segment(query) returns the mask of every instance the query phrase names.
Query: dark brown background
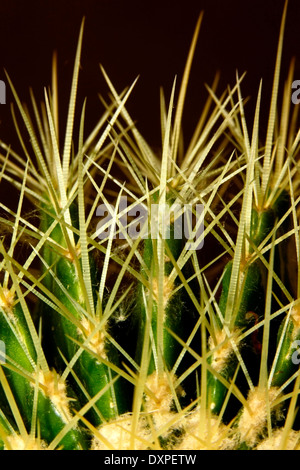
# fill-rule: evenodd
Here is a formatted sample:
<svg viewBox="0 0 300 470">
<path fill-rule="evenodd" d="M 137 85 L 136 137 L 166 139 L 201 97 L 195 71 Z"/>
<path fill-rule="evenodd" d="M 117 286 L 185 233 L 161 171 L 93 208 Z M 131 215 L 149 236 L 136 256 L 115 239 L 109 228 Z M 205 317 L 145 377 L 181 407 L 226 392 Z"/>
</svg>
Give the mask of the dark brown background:
<svg viewBox="0 0 300 470">
<path fill-rule="evenodd" d="M 139 80 L 128 104 L 129 109 L 148 141 L 155 146 L 160 146 L 159 107 L 159 86 L 163 86 L 168 96 L 175 75 L 181 75 L 196 21 L 201 9 L 205 12 L 191 78 L 184 118 L 186 136 L 195 123 L 206 95 L 204 83 L 210 84 L 217 70 L 222 71 L 220 93 L 229 84 L 234 84 L 236 70 L 248 73 L 243 85 L 243 94 L 253 96 L 254 103 L 260 78 L 263 78 L 263 109 L 267 110 L 274 66 L 280 22 L 284 0 L 253 0 L 249 1 L 219 0 L 178 1 L 160 0 L 143 1 L 117 0 L 47 0 L 43 1 L 1 0 L 0 5 L 0 79 L 6 80 L 3 70 L 7 70 L 23 100 L 29 101 L 28 89 L 31 85 L 38 97 L 43 98 L 43 87 L 50 84 L 52 51 L 56 48 L 59 59 L 59 82 L 62 111 L 69 97 L 70 82 L 77 39 L 82 16 L 86 17 L 79 91 L 79 104 L 87 96 L 87 125 L 91 127 L 103 110 L 97 97 L 99 92 L 106 96 L 108 90 L 98 68 L 101 61 L 119 92 L 139 75 Z M 289 61 L 293 55 L 298 55 L 296 78 L 300 79 L 299 55 L 300 49 L 300 0 L 290 0 L 289 5 L 285 37 L 282 76 L 286 76 Z M 11 121 L 9 103 L 13 100 L 11 93 L 7 88 L 7 104 L 0 106 L 0 138 L 14 145 L 16 140 Z"/>
</svg>

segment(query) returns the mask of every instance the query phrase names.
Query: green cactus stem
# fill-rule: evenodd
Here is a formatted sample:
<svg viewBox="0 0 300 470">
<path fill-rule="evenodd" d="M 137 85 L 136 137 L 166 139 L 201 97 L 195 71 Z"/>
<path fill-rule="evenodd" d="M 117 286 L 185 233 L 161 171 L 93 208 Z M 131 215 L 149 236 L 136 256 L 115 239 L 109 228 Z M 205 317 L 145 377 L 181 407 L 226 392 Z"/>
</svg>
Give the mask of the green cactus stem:
<svg viewBox="0 0 300 470">
<path fill-rule="evenodd" d="M 20 303 L 15 300 L 13 292 L 2 288 L 1 301 L 0 328 L 2 341 L 4 342 L 6 360 L 3 365 L 6 378 L 19 410 L 29 433 L 35 406 L 36 407 L 37 425 L 40 429 L 41 439 L 50 444 L 68 423 L 71 418 L 71 412 L 69 408 L 69 400 L 66 394 L 65 385 L 54 371 L 39 369 L 37 361 L 38 357 L 36 349 Z M 83 449 L 87 444 L 83 434 L 79 429 L 75 428 L 67 432 L 58 444 L 66 450 Z"/>
<path fill-rule="evenodd" d="M 92 398 L 111 382 L 116 374 L 106 363 L 110 361 L 116 365 L 121 365 L 117 351 L 106 337 L 106 323 L 99 327 L 101 319 L 88 313 L 83 279 L 81 262 L 77 247 L 75 247 L 72 254 L 68 250 L 66 240 L 61 228 L 58 223 L 51 234 L 52 239 L 63 253 L 57 252 L 46 242 L 44 246 L 45 251 L 44 258 L 51 263 L 54 275 L 46 274 L 46 284 L 57 299 L 66 307 L 68 314 L 66 316 L 46 307 L 46 315 L 50 323 L 56 348 L 60 351 L 65 360 L 69 363 L 74 360 L 72 370 L 80 380 L 88 397 Z M 123 392 L 128 388 L 120 377 L 99 399 L 96 403 L 92 414 L 94 425 L 104 421 L 114 418 L 128 410 L 130 403 L 130 395 Z M 98 275 L 95 261 L 92 254 L 89 259 L 90 275 L 94 293 L 94 299 L 96 303 L 97 295 Z M 51 217 L 51 212 L 55 215 L 52 207 L 48 205 L 46 217 L 41 214 L 42 225 L 44 230 L 50 227 L 55 219 Z M 77 208 L 74 202 L 71 206 L 71 211 L 74 227 L 78 226 Z M 84 348 L 79 353 L 79 345 Z M 82 397 L 83 405 L 87 398 Z"/>
</svg>

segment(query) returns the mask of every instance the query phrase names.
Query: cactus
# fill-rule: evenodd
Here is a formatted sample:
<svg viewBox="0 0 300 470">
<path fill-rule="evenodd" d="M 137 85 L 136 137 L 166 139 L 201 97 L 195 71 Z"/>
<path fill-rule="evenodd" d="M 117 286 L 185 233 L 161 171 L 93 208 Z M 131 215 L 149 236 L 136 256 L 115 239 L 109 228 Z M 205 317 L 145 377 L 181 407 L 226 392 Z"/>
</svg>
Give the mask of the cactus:
<svg viewBox="0 0 300 470">
<path fill-rule="evenodd" d="M 11 108 L 22 151 L 20 155 L 1 139 L 1 179 L 18 193 L 16 208 L 1 201 L 0 282 L 0 449 L 95 450 L 183 450 L 298 449 L 300 436 L 298 407 L 300 326 L 299 319 L 299 189 L 298 162 L 300 138 L 296 106 L 292 114 L 290 92 L 295 68 L 292 61 L 283 91 L 282 108 L 278 103 L 286 2 L 280 30 L 266 137 L 261 136 L 260 119 L 262 84 L 259 88 L 251 137 L 242 91 L 242 78 L 237 74 L 235 85 L 217 97 L 217 78 L 208 90 L 208 98 L 187 148 L 182 142 L 182 125 L 185 97 L 203 15 L 198 18 L 178 93 L 175 79 L 168 102 L 161 91 L 161 156 L 157 155 L 138 130 L 125 105 L 135 86 L 119 94 L 102 67 L 102 72 L 110 92 L 110 101 L 101 100 L 105 110 L 89 135 L 85 136 L 86 102 L 82 105 L 78 126 L 75 121 L 84 21 L 79 34 L 64 138 L 61 142 L 57 86 L 57 56 L 53 56 L 53 82 L 40 109 L 31 92 L 32 113 L 22 103 L 8 75 L 17 110 Z M 32 217 L 25 210 L 30 205 Z"/>
</svg>

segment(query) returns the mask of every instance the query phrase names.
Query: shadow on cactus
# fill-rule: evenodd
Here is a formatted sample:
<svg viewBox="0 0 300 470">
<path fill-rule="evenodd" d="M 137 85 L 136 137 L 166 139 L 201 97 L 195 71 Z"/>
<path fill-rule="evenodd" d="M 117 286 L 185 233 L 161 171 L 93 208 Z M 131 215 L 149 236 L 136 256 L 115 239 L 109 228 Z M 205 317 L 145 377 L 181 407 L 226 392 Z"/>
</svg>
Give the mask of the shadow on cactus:
<svg viewBox="0 0 300 470">
<path fill-rule="evenodd" d="M 23 105 L 9 77 L 16 105 L 11 110 L 23 153 L 19 155 L 1 140 L 1 179 L 19 194 L 15 210 L 1 202 L 0 377 L 0 445 L 2 449 L 180 450 L 221 449 L 297 449 L 299 440 L 298 394 L 299 290 L 299 255 L 298 218 L 299 184 L 297 156 L 299 152 L 298 108 L 290 109 L 294 66 L 292 62 L 283 92 L 282 107 L 278 106 L 279 76 L 287 3 L 283 12 L 266 137 L 261 136 L 260 123 L 262 84 L 258 91 L 255 118 L 250 127 L 242 93 L 242 78 L 237 73 L 236 84 L 217 97 L 218 76 L 208 91 L 207 101 L 188 146 L 183 145 L 182 123 L 186 91 L 202 19 L 197 22 L 178 93 L 175 80 L 168 100 L 161 90 L 161 155 L 156 154 L 142 136 L 125 107 L 135 84 L 119 94 L 101 66 L 110 94 L 110 100 L 101 99 L 103 113 L 89 136 L 85 131 L 85 101 L 75 126 L 77 91 L 84 22 L 80 30 L 63 140 L 60 135 L 56 55 L 53 60 L 52 84 L 40 106 L 31 91 L 31 111 Z M 31 205 L 33 217 L 26 216 L 25 201 Z"/>
</svg>

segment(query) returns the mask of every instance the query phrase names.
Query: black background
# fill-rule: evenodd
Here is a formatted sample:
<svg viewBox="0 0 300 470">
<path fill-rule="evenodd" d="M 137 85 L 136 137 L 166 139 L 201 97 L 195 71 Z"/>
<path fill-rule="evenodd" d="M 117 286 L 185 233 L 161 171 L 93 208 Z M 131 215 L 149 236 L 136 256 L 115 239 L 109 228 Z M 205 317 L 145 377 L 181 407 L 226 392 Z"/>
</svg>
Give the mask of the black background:
<svg viewBox="0 0 300 470">
<path fill-rule="evenodd" d="M 245 96 L 251 95 L 254 104 L 260 78 L 263 78 L 263 110 L 268 110 L 280 23 L 285 0 L 253 0 L 249 1 L 223 0 L 174 1 L 86 0 L 35 1 L 31 0 L 1 0 L 0 5 L 0 79 L 6 81 L 4 69 L 8 72 L 22 100 L 29 103 L 28 87 L 32 87 L 38 99 L 43 99 L 43 88 L 51 83 L 51 64 L 53 51 L 57 49 L 59 64 L 59 85 L 62 114 L 68 100 L 75 52 L 81 20 L 86 16 L 79 90 L 79 106 L 87 96 L 87 127 L 92 126 L 104 110 L 98 99 L 98 92 L 107 97 L 108 88 L 100 72 L 99 63 L 103 65 L 118 91 L 122 90 L 140 76 L 128 103 L 128 108 L 148 142 L 154 146 L 160 146 L 159 103 L 159 87 L 163 86 L 168 97 L 175 76 L 181 77 L 193 32 L 200 11 L 204 9 L 204 19 L 202 24 L 188 92 L 184 116 L 184 126 L 187 138 L 196 122 L 207 94 L 204 83 L 211 84 L 217 70 L 221 72 L 220 94 L 228 84 L 234 85 L 236 70 L 247 73 L 242 89 Z M 300 0 L 289 0 L 283 56 L 282 80 L 286 77 L 290 58 L 298 56 L 295 78 L 300 79 L 299 55 L 300 49 Z M 0 105 L 0 139 L 15 146 L 17 142 L 10 115 L 10 102 L 14 100 L 7 85 L 7 105 Z"/>
</svg>

